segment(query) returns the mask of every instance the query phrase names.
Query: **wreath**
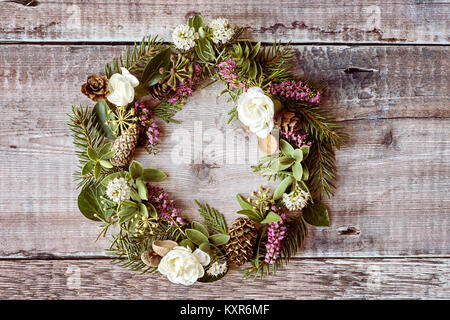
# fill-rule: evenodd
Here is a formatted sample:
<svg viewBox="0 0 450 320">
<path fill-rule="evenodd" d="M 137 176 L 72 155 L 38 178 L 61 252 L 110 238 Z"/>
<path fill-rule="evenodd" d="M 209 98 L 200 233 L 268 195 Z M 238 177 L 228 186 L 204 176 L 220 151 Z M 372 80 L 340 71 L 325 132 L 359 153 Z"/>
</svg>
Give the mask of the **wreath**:
<svg viewBox="0 0 450 320">
<path fill-rule="evenodd" d="M 273 273 L 295 255 L 305 239 L 308 224 L 316 226 L 330 226 L 327 209 L 320 199 L 332 196 L 336 177 L 335 150 L 344 143 L 345 135 L 340 126 L 330 121 L 330 117 L 320 112 L 319 105 L 325 86 L 322 82 L 300 79 L 294 75 L 291 68 L 295 54 L 288 44 L 261 45 L 240 39 L 243 29 L 232 25 L 224 18 L 215 19 L 206 24 L 199 14 L 173 29 L 173 43 L 167 44 L 155 37 L 146 37 L 123 55 L 106 64 L 104 75 L 90 74 L 80 91 L 96 103 L 93 108 L 86 106 L 72 107 L 69 123 L 79 159 L 79 169 L 74 175 L 79 187 L 78 208 L 85 217 L 101 223 L 99 238 L 113 233 L 108 253 L 116 264 L 134 271 L 159 272 L 175 283 L 191 285 L 197 281 L 212 282 L 222 278 L 231 267 L 250 263 L 243 276 L 262 276 Z M 280 181 L 274 191 L 262 186 L 245 196 L 237 194 L 236 198 L 242 209 L 229 230 L 221 213 L 207 204 L 196 201 L 203 222 L 186 222 L 167 192 L 154 184 L 167 178 L 166 174 L 158 169 L 146 168 L 132 158 L 136 146 L 145 147 L 150 154 L 157 154 L 160 141 L 160 128 L 156 121 L 157 117 L 168 123 L 180 123 L 173 118 L 193 91 L 218 80 L 226 86 L 221 94 L 227 94 L 234 107 L 229 112 L 229 121 L 239 120 L 248 131 L 257 135 L 259 146 L 266 154 L 252 170 L 271 180 Z M 280 139 L 276 139 L 272 132 L 279 129 Z M 114 232 L 107 231 L 114 226 Z"/>
</svg>

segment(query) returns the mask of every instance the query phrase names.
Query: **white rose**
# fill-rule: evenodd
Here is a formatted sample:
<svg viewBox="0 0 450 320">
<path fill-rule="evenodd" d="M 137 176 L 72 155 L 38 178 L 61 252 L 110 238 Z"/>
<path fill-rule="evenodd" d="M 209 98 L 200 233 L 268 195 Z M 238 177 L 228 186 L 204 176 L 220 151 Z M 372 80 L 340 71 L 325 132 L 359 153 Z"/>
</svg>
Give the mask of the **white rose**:
<svg viewBox="0 0 450 320">
<path fill-rule="evenodd" d="M 263 90 L 258 87 L 251 87 L 239 97 L 237 104 L 237 108 L 239 120 L 245 125 L 249 127 L 249 130 L 257 135 L 258 137 L 263 138 L 267 137 L 272 130 L 274 125 L 273 119 L 274 115 L 274 104 L 271 98 L 264 94 Z"/>
<path fill-rule="evenodd" d="M 193 253 L 190 248 L 180 246 L 176 246 L 165 255 L 161 260 L 158 266 L 158 271 L 162 274 L 167 276 L 170 281 L 176 284 L 191 285 L 204 275 L 204 269 L 201 263 L 205 263 L 209 264 L 210 259 L 208 254 L 198 249 Z M 207 259 L 205 255 L 208 255 Z"/>
<path fill-rule="evenodd" d="M 118 106 L 125 106 L 130 103 L 134 100 L 134 87 L 138 86 L 139 82 L 137 78 L 131 74 L 129 72 L 127 69 L 122 67 L 121 69 L 122 73 L 117 73 L 113 74 L 109 80 L 109 87 L 111 92 L 107 97 L 108 101 Z"/>
</svg>

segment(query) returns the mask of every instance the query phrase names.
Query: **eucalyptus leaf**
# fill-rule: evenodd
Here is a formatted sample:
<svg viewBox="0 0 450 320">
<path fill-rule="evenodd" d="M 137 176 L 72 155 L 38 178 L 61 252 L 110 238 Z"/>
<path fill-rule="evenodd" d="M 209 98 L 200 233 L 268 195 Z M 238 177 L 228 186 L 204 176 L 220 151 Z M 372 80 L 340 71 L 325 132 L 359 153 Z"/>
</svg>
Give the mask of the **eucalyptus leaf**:
<svg viewBox="0 0 450 320">
<path fill-rule="evenodd" d="M 132 178 L 132 179 L 136 179 L 135 180 L 143 176 L 144 169 L 142 165 L 142 164 L 137 161 L 133 160 L 131 164 L 130 163 L 129 171 Z"/>
<path fill-rule="evenodd" d="M 193 229 L 186 229 L 186 236 L 194 243 L 198 245 L 199 245 L 205 242 L 209 242 L 208 237 L 207 237 L 201 232 L 197 230 Z"/>
<path fill-rule="evenodd" d="M 94 215 L 104 218 L 103 210 L 102 207 L 100 197 L 104 192 L 104 188 L 102 186 L 86 185 L 81 191 L 78 197 L 78 207 L 81 213 L 87 218 L 91 220 L 98 221 L 102 221 Z"/>
<path fill-rule="evenodd" d="M 294 148 L 292 147 L 290 143 L 283 139 L 280 139 L 280 147 L 282 152 L 286 155 L 292 155 L 293 151 L 294 153 Z"/>
<path fill-rule="evenodd" d="M 192 224 L 192 228 L 201 232 L 207 237 L 209 236 L 209 233 L 206 227 L 202 224 L 196 221 L 193 221 Z"/>
<path fill-rule="evenodd" d="M 94 175 L 95 179 L 98 179 L 100 175 L 101 171 L 101 166 L 100 162 L 98 162 L 95 164 L 94 171 Z"/>
<path fill-rule="evenodd" d="M 280 199 L 290 185 L 293 183 L 294 179 L 292 176 L 288 176 L 282 180 L 275 190 L 273 195 L 273 199 L 276 200 Z"/>
<path fill-rule="evenodd" d="M 270 211 L 265 218 L 265 219 L 260 222 L 260 223 L 264 224 L 274 222 L 281 221 L 281 217 L 279 215 L 272 211 Z"/>
<path fill-rule="evenodd" d="M 96 163 L 95 161 L 91 160 L 89 160 L 83 167 L 81 173 L 83 176 L 87 175 L 92 172 L 93 169 Z"/>
<path fill-rule="evenodd" d="M 112 128 L 107 124 L 109 120 L 113 120 L 114 118 L 108 105 L 105 100 L 103 100 L 96 103 L 93 110 L 96 116 L 97 120 L 97 121 L 103 130 L 105 134 L 105 136 L 109 139 L 113 139 L 116 137 L 113 131 L 115 128 L 112 124 Z"/>
<path fill-rule="evenodd" d="M 303 153 L 302 149 L 295 149 L 293 153 L 292 154 L 292 155 L 295 159 L 298 163 L 299 162 L 303 161 Z"/>
<path fill-rule="evenodd" d="M 230 236 L 227 234 L 214 234 L 209 237 L 209 241 L 215 245 L 218 246 L 226 244 L 230 239 Z"/>
<path fill-rule="evenodd" d="M 320 200 L 314 200 L 314 203 L 313 203 L 302 209 L 302 215 L 305 221 L 310 224 L 316 226 L 330 226 L 330 222 L 327 208 L 326 207 Z"/>
<path fill-rule="evenodd" d="M 294 176 L 294 178 L 298 181 L 302 180 L 303 175 L 303 171 L 302 164 L 296 161 L 292 167 L 292 172 Z"/>
<path fill-rule="evenodd" d="M 142 180 L 146 182 L 159 182 L 164 180 L 168 176 L 162 171 L 157 169 L 147 168 L 143 170 Z"/>
<path fill-rule="evenodd" d="M 205 243 L 203 243 L 199 245 L 199 249 L 207 253 L 209 253 L 211 249 L 211 247 L 209 243 L 203 242 Z"/>
</svg>

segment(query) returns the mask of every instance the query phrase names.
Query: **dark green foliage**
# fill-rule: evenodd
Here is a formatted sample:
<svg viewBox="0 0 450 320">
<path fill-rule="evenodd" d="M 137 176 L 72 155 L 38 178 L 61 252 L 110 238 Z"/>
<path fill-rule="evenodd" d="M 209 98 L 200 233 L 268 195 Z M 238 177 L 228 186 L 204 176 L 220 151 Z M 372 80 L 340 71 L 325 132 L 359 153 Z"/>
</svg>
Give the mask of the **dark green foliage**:
<svg viewBox="0 0 450 320">
<path fill-rule="evenodd" d="M 199 213 L 203 218 L 208 229 L 215 233 L 222 234 L 227 234 L 228 230 L 223 216 L 220 212 L 213 208 L 212 208 L 207 204 L 201 205 L 196 199 L 195 202 L 199 208 L 198 209 Z"/>
<path fill-rule="evenodd" d="M 177 112 L 181 110 L 184 104 L 180 103 L 172 104 L 171 103 L 167 101 L 163 101 L 156 107 L 152 110 L 154 114 L 164 120 L 165 122 L 170 123 L 175 123 L 179 125 L 180 121 L 173 119 L 173 118 Z"/>
</svg>

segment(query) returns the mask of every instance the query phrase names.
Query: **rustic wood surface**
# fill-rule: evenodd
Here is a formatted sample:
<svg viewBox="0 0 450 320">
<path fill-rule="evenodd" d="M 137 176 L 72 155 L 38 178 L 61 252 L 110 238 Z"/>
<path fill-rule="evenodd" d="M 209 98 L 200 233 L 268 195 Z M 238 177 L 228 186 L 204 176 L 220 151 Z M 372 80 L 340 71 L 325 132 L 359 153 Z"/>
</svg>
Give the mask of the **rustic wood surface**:
<svg viewBox="0 0 450 320">
<path fill-rule="evenodd" d="M 449 282 L 450 144 L 450 129 L 448 20 L 450 5 L 444 2 L 403 1 L 396 3 L 365 0 L 350 4 L 339 1 L 282 1 L 275 8 L 270 1 L 250 1 L 246 6 L 216 1 L 180 1 L 170 7 L 164 1 L 109 1 L 107 6 L 93 2 L 19 1 L 0 1 L 0 107 L 3 112 L 0 121 L 0 298 L 68 299 L 75 298 L 282 298 L 286 299 L 381 298 L 450 298 Z M 247 26 L 246 35 L 253 40 L 270 41 L 278 39 L 295 42 L 298 75 L 322 79 L 329 84 L 324 104 L 347 129 L 350 139 L 338 153 L 338 187 L 335 197 L 328 201 L 332 224 L 330 228 L 311 228 L 306 243 L 293 262 L 274 277 L 260 282 L 246 282 L 246 293 L 236 294 L 242 284 L 239 270 L 232 271 L 226 279 L 215 284 L 212 291 L 200 284 L 190 288 L 178 287 L 159 277 L 138 275 L 111 265 L 103 252 L 108 239 L 96 241 L 97 225 L 85 219 L 76 208 L 77 193 L 71 175 L 77 164 L 66 120 L 71 104 L 91 102 L 78 92 L 88 73 L 100 73 L 105 62 L 122 53 L 126 45 L 151 32 L 170 40 L 170 30 L 192 12 L 200 12 L 207 18 L 224 15 L 237 24 Z M 184 215 L 191 219 L 198 217 L 192 199 L 205 201 L 221 210 L 230 224 L 238 207 L 233 197 L 237 193 L 247 193 L 265 181 L 249 169 L 249 164 L 230 164 L 220 141 L 204 142 L 211 152 L 197 153 L 193 143 L 194 121 L 201 121 L 202 132 L 231 132 L 232 137 L 246 141 L 250 136 L 235 123 L 226 127 L 228 106 L 223 98 L 215 98 L 221 86 L 215 85 L 196 93 L 177 117 L 183 125 L 163 125 L 163 148 L 157 157 L 139 151 L 137 156 L 145 165 L 163 169 L 170 176 L 162 185 L 170 191 Z M 172 152 L 184 135 L 193 144 L 192 164 L 174 164 Z M 372 72 L 347 72 L 352 67 L 371 69 Z"/>
</svg>

